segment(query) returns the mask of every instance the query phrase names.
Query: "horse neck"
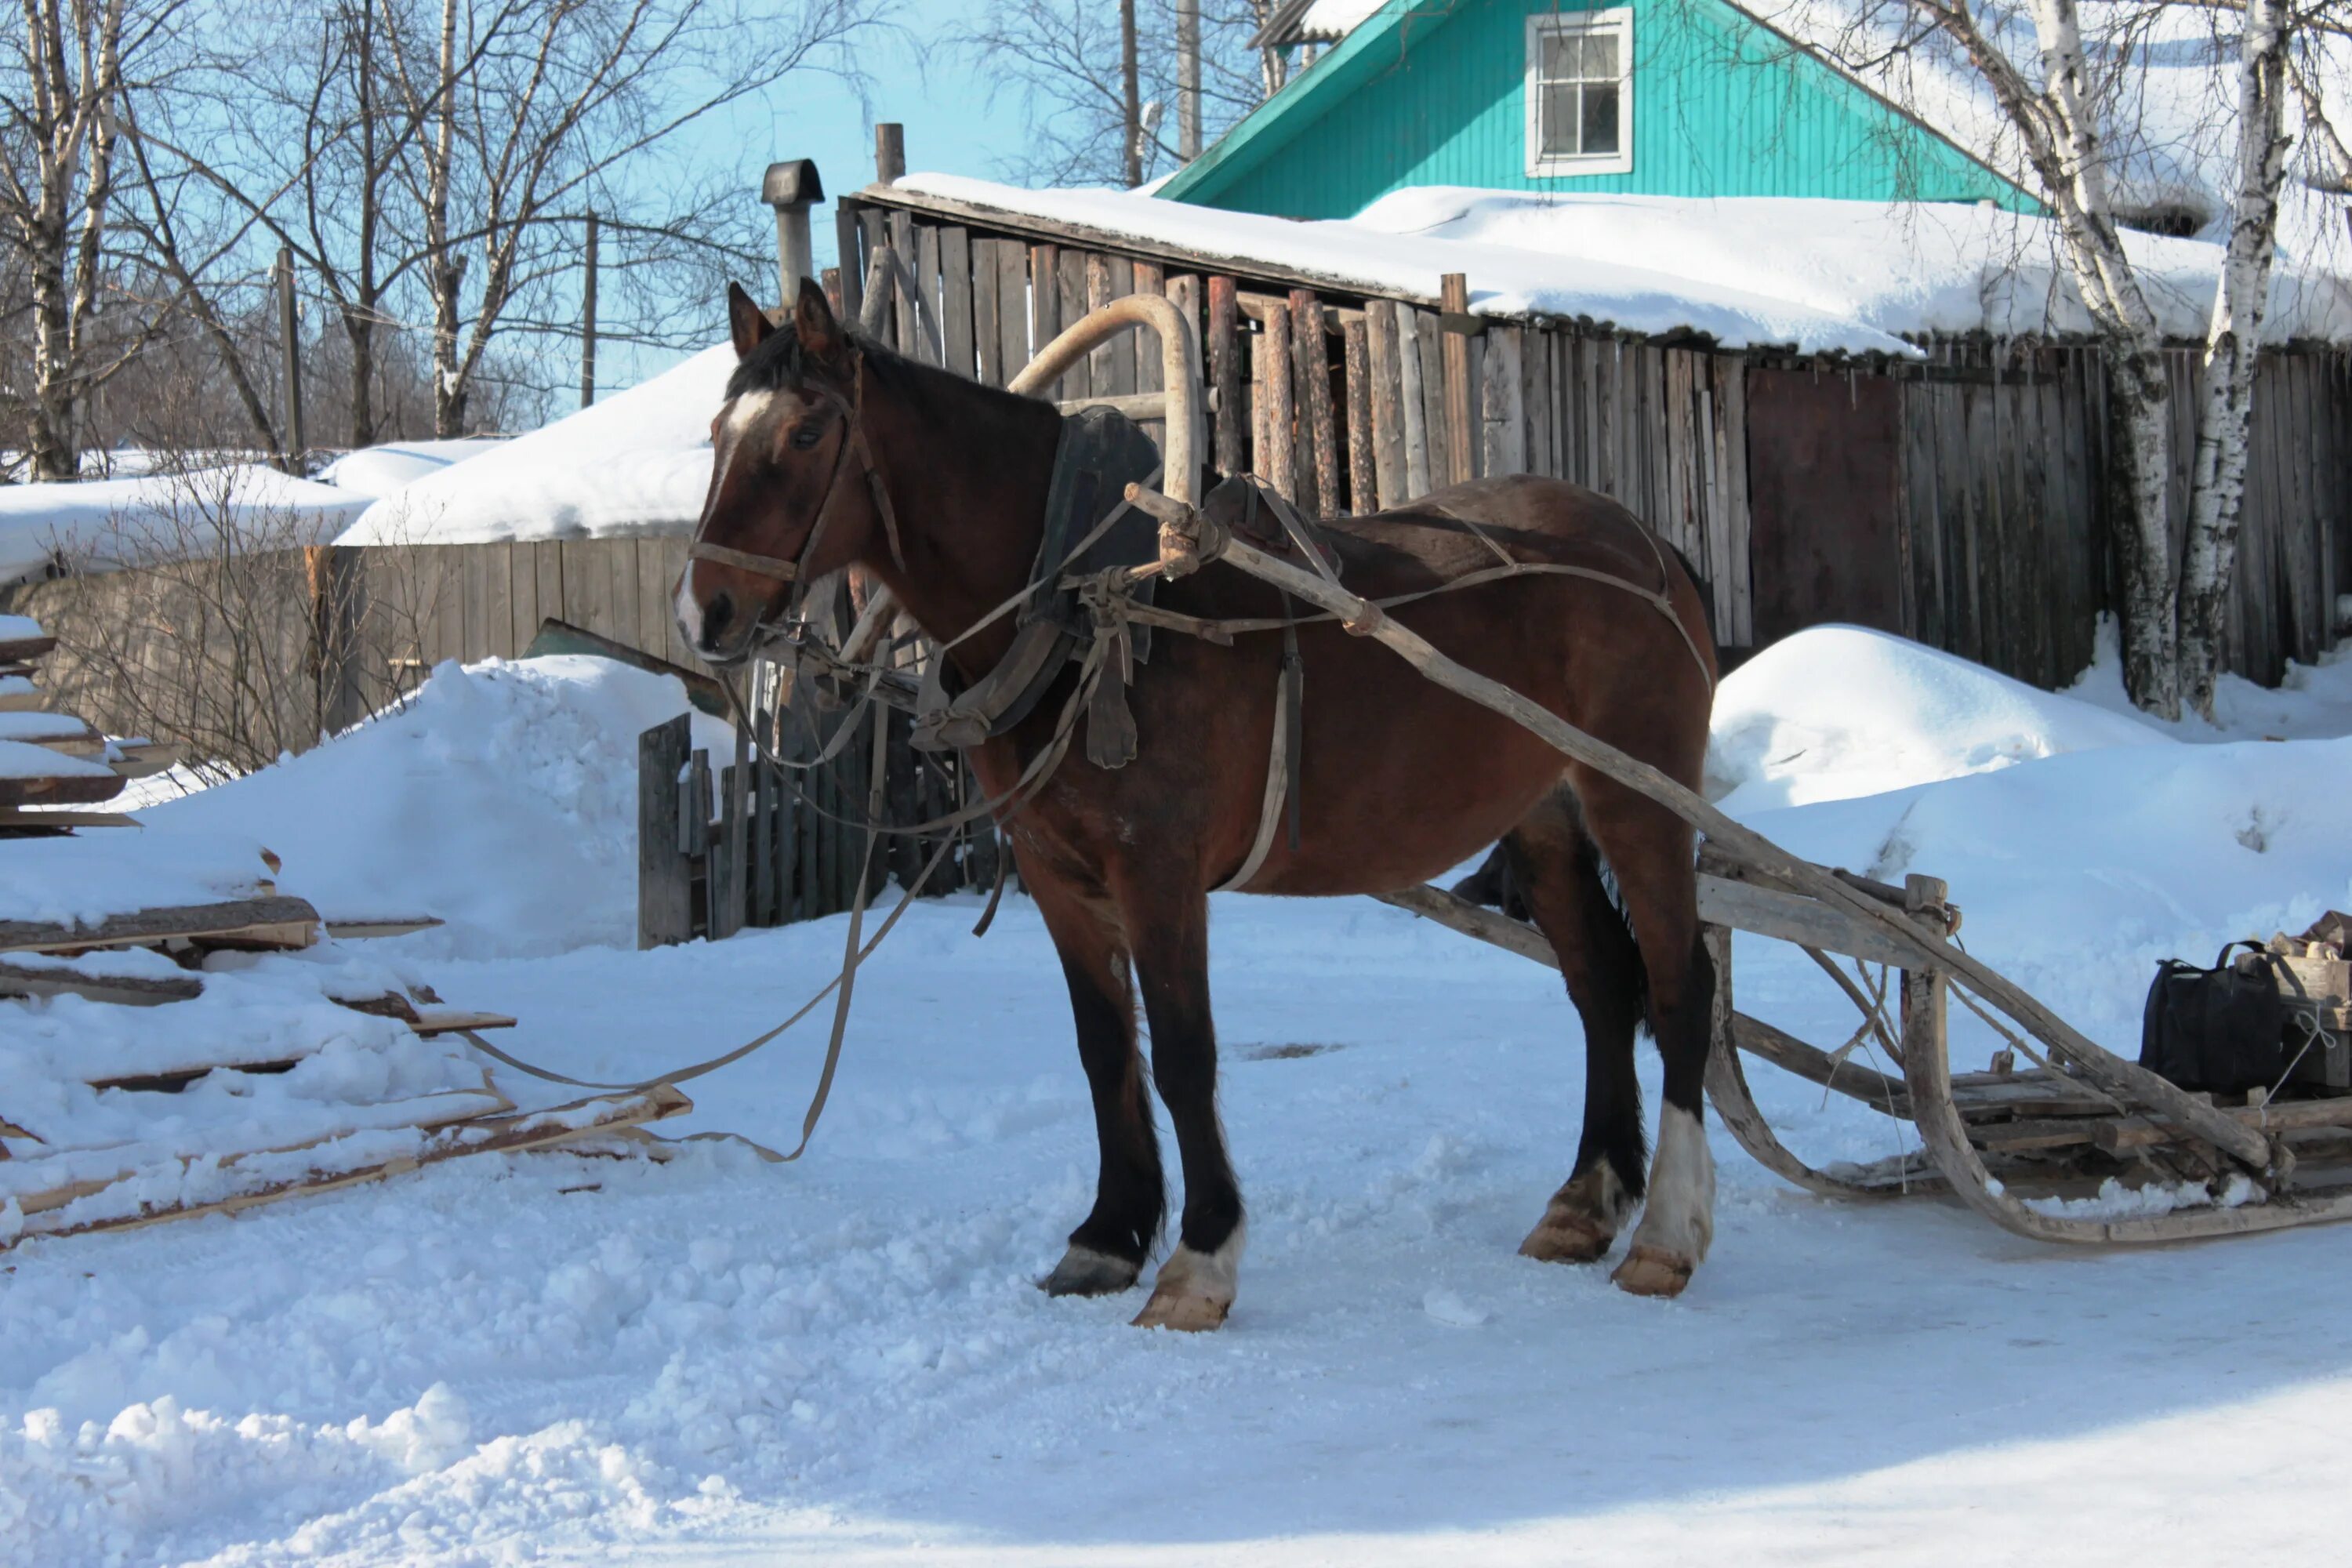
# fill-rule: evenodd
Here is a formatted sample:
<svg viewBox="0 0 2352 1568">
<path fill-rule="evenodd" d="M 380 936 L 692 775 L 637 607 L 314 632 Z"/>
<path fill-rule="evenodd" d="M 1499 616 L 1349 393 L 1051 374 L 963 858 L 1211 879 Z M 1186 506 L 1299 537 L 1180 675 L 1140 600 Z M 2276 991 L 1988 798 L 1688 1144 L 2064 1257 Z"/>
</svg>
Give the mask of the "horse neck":
<svg viewBox="0 0 2352 1568">
<path fill-rule="evenodd" d="M 1025 586 L 1042 537 L 1045 507 L 1062 417 L 1048 404 L 990 389 L 928 366 L 894 367 L 912 386 L 907 395 L 869 398 L 865 416 L 877 474 L 890 499 L 905 561 L 902 569 L 878 521 L 858 562 L 887 587 L 928 636 L 943 642 L 956 639 Z M 992 667 L 1011 643 L 1013 617 L 1007 616 L 972 637 L 950 656 L 969 677 Z"/>
</svg>

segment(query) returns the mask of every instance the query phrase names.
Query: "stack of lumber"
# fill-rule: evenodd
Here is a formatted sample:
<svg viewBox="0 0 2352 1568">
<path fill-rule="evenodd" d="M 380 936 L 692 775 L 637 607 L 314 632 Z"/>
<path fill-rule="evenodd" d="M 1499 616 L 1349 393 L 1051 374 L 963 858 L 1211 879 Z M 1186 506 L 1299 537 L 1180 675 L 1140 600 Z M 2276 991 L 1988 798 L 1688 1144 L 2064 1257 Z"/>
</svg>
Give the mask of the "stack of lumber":
<svg viewBox="0 0 2352 1568">
<path fill-rule="evenodd" d="M 327 923 L 307 900 L 279 894 L 268 877 L 255 877 L 241 898 L 152 908 L 76 923 L 0 920 L 0 1247 L 24 1237 L 131 1227 L 320 1193 L 472 1153 L 537 1149 L 585 1140 L 603 1152 L 615 1134 L 692 1109 L 686 1097 L 664 1086 L 520 1111 L 463 1042 L 475 1031 L 513 1026 L 513 1017 L 452 1007 L 351 939 L 412 932 L 439 922 L 422 917 Z"/>
<path fill-rule="evenodd" d="M 63 832 L 77 826 L 129 825 L 133 819 L 119 814 L 38 809 L 93 805 L 113 799 L 129 781 L 164 770 L 176 759 L 147 740 L 110 741 L 77 717 L 49 710 L 37 681 L 37 661 L 57 644 L 28 616 L 0 615 L 0 836 Z"/>
</svg>

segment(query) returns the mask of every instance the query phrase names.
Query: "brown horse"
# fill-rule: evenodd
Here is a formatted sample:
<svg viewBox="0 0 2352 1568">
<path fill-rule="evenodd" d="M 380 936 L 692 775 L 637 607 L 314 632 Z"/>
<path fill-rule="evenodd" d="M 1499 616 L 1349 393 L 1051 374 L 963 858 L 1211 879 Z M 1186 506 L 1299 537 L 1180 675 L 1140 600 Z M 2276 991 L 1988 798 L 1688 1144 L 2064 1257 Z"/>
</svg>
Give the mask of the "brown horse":
<svg viewBox="0 0 2352 1568">
<path fill-rule="evenodd" d="M 1646 1190 L 1647 1206 L 1615 1282 L 1637 1294 L 1677 1294 L 1710 1241 L 1714 1169 L 1700 1121 L 1713 973 L 1698 937 L 1693 832 L 1664 808 L 1564 759 L 1525 729 L 1427 680 L 1387 650 L 1324 620 L 1299 628 L 1306 686 L 1299 844 L 1279 835 L 1245 891 L 1319 896 L 1386 892 L 1424 882 L 1500 840 L 1584 1025 L 1589 1084 L 1573 1172 L 1520 1248 L 1532 1258 L 1581 1262 L 1601 1258 Z M 1131 689 L 1139 753 L 1115 772 L 1072 754 L 1003 825 L 1065 969 L 1101 1150 L 1097 1199 L 1042 1288 L 1054 1295 L 1111 1293 L 1135 1285 L 1163 1223 L 1167 1198 L 1146 1083 L 1157 1082 L 1179 1145 L 1184 1192 L 1178 1240 L 1137 1323 L 1193 1329 L 1221 1324 L 1234 1296 L 1244 1212 L 1220 1123 L 1208 968 L 1206 894 L 1242 867 L 1257 836 L 1276 715 L 1279 636 L 1244 633 L 1230 647 L 1162 631 Z M 776 329 L 740 289 L 730 290 L 738 364 L 713 426 L 714 473 L 677 605 L 685 640 L 715 665 L 742 659 L 801 581 L 856 565 L 887 586 L 929 637 L 950 640 L 1023 588 L 1037 552 L 1062 417 L 1053 406 L 908 361 L 843 329 L 814 283 L 803 283 L 790 327 Z M 1695 789 L 1700 782 L 1716 667 L 1700 600 L 1686 571 L 1614 501 L 1567 483 L 1522 475 L 1455 486 L 1403 510 L 1326 523 L 1349 589 L 1376 598 L 1431 588 L 1496 563 L 1465 518 L 1519 561 L 1573 563 L 1667 595 L 1675 616 L 1622 586 L 1566 574 L 1507 578 L 1421 599 L 1393 613 L 1444 651 Z M 1277 592 L 1228 566 L 1213 565 L 1161 589 L 1160 606 L 1210 618 L 1281 615 Z M 1008 790 L 1053 736 L 1071 675 L 1017 726 L 971 753 L 991 795 Z M 1665 1060 L 1661 1137 L 1647 1183 L 1633 1037 L 1645 1017 Z M 989 670 L 1012 639 L 1001 621 L 948 654 L 967 682 Z M 1138 989 L 1152 1040 L 1149 1080 L 1137 1045 Z"/>
</svg>

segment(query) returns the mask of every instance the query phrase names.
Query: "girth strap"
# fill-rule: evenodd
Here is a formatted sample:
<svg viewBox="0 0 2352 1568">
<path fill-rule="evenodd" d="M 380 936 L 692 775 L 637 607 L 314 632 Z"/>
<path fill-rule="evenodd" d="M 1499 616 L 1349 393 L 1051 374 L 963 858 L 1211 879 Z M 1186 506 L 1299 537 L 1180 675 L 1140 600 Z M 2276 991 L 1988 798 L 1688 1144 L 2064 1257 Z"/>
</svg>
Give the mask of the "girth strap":
<svg viewBox="0 0 2352 1568">
<path fill-rule="evenodd" d="M 1298 769 L 1302 746 L 1303 662 L 1299 656 L 1294 625 L 1289 624 L 1291 605 L 1285 594 L 1285 648 L 1277 682 L 1276 710 L 1270 745 L 1268 766 L 1257 831 L 1248 856 L 1234 875 L 1210 890 L 1215 892 L 1242 890 L 1262 868 L 1287 810 L 1290 847 L 1295 851 L 1299 844 Z"/>
</svg>

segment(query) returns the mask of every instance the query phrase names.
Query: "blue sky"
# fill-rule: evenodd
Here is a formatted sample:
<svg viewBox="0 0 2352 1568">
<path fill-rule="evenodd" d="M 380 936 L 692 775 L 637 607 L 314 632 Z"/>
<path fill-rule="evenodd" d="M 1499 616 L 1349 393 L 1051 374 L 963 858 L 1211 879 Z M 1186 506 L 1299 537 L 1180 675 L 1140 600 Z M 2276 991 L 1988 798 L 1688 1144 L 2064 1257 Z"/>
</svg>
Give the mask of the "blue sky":
<svg viewBox="0 0 2352 1568">
<path fill-rule="evenodd" d="M 770 161 L 798 156 L 815 159 L 828 194 L 856 191 L 873 178 L 873 125 L 892 120 L 904 124 L 909 169 L 995 177 L 1024 135 L 1021 103 L 1009 93 L 991 104 L 986 87 L 966 58 L 932 43 L 944 26 L 971 12 L 971 4 L 942 0 L 899 0 L 891 14 L 906 36 L 876 37 L 860 49 L 860 60 L 871 82 L 866 105 L 845 83 L 814 72 L 797 74 L 759 100 L 748 101 L 706 123 L 695 136 L 691 155 L 707 169 L 731 170 L 749 209 L 760 213 L 761 233 L 771 233 L 757 195 L 761 176 Z M 834 215 L 830 200 L 813 214 L 814 241 L 820 267 L 835 261 Z M 629 357 L 613 367 L 631 383 L 664 369 L 680 356 L 650 353 Z M 778 286 L 772 268 L 742 281 L 763 301 L 774 297 Z M 723 304 L 714 300 L 710 312 L 713 341 L 723 334 Z"/>
</svg>

